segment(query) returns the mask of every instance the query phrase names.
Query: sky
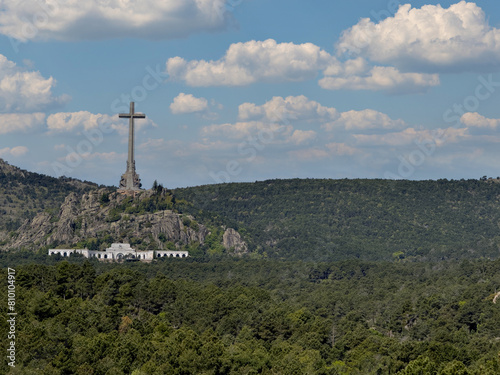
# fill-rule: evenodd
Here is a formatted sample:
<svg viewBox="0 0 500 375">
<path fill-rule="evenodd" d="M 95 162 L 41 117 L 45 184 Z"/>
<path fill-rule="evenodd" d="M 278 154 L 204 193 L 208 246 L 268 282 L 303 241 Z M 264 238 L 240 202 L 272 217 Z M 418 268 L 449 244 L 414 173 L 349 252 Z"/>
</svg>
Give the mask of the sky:
<svg viewBox="0 0 500 375">
<path fill-rule="evenodd" d="M 128 112 L 130 100 L 135 102 L 135 110 L 146 114 L 146 119 L 136 119 L 136 166 L 144 187 L 149 188 L 155 180 L 170 188 L 227 182 L 248 182 L 279 178 L 309 178 L 464 179 L 500 176 L 500 2 L 363 0 L 343 1 L 319 0 L 140 0 L 4 0 L 0 9 L 0 159 L 27 170 L 54 176 L 65 176 L 117 186 L 127 164 L 128 120 L 119 118 L 117 113 Z"/>
</svg>

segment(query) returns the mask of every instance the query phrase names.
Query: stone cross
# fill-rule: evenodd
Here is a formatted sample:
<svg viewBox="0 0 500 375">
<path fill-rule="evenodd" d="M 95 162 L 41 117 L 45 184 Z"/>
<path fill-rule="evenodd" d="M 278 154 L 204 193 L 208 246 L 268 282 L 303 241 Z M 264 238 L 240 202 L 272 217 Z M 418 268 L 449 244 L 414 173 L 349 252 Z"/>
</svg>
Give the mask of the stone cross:
<svg viewBox="0 0 500 375">
<path fill-rule="evenodd" d="M 141 186 L 139 176 L 136 172 L 135 168 L 134 147 L 134 119 L 139 118 L 145 119 L 145 114 L 139 113 L 135 113 L 134 106 L 134 102 L 130 102 L 130 113 L 123 113 L 119 114 L 119 118 L 129 118 L 129 138 L 128 151 L 127 170 L 122 176 L 120 183 L 120 190 L 130 191 L 131 190 L 139 190 Z"/>
</svg>

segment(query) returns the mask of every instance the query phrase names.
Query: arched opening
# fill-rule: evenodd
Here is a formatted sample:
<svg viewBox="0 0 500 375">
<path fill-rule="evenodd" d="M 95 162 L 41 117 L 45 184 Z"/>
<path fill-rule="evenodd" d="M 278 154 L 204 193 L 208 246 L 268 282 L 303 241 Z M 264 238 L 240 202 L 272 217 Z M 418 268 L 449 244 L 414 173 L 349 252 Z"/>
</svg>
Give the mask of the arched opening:
<svg viewBox="0 0 500 375">
<path fill-rule="evenodd" d="M 52 251 L 50 255 L 54 255 L 54 251 L 53 253 Z"/>
<path fill-rule="evenodd" d="M 63 255 L 65 258 L 67 255 L 67 253 L 65 251 Z"/>
<path fill-rule="evenodd" d="M 158 252 L 157 257 L 161 257 L 161 254 L 159 253 Z"/>
<path fill-rule="evenodd" d="M 100 259 L 101 258 L 101 254 L 98 254 L 98 258 Z"/>
<path fill-rule="evenodd" d="M 104 254 L 104 258 L 107 259 L 107 254 Z"/>
<path fill-rule="evenodd" d="M 179 254 L 176 254 L 176 257 L 179 257 Z"/>
</svg>

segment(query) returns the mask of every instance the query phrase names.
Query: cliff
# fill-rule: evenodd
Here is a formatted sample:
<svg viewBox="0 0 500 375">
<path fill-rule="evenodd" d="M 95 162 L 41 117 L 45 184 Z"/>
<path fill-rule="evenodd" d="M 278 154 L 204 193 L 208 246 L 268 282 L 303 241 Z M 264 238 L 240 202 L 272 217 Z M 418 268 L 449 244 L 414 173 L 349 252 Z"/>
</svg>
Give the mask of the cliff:
<svg viewBox="0 0 500 375">
<path fill-rule="evenodd" d="M 177 247 L 195 242 L 203 244 L 205 238 L 209 233 L 206 227 L 196 222 L 193 217 L 176 213 L 169 209 L 159 210 L 155 212 L 144 212 L 140 205 L 151 204 L 155 201 L 163 202 L 165 197 L 156 197 L 154 193 L 149 191 L 140 192 L 138 197 L 133 198 L 117 193 L 110 193 L 104 189 L 100 189 L 79 196 L 74 193 L 69 194 L 56 214 L 45 212 L 40 213 L 31 220 L 26 220 L 15 233 L 9 247 L 14 249 L 23 247 L 35 249 L 47 245 L 61 245 L 74 246 L 81 242 L 93 243 L 97 246 L 104 246 L 112 242 L 128 242 L 141 249 L 151 248 L 160 249 L 175 245 Z"/>
</svg>

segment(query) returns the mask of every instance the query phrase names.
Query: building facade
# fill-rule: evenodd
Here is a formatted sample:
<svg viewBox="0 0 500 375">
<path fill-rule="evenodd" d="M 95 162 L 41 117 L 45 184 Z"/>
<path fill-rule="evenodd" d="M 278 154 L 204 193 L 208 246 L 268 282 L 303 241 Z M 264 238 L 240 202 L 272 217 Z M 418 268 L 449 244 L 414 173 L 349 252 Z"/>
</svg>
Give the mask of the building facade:
<svg viewBox="0 0 500 375">
<path fill-rule="evenodd" d="M 58 254 L 64 257 L 68 257 L 72 254 L 80 254 L 87 258 L 95 258 L 102 261 L 119 261 L 129 259 L 133 259 L 143 261 L 151 261 L 158 258 L 166 257 L 185 258 L 189 256 L 189 252 L 185 251 L 161 250 L 140 251 L 133 249 L 129 244 L 123 243 L 113 243 L 111 246 L 103 251 L 84 249 L 48 249 L 48 255 L 54 255 Z"/>
</svg>

